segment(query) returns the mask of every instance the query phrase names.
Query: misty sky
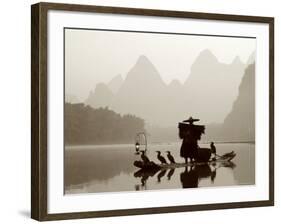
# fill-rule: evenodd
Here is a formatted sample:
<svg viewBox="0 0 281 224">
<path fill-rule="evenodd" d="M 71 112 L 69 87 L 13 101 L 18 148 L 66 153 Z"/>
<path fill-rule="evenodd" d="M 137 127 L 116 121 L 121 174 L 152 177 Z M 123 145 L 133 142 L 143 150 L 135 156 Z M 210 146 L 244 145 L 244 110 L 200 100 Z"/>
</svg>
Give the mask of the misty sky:
<svg viewBox="0 0 281 224">
<path fill-rule="evenodd" d="M 211 50 L 220 62 L 229 63 L 238 55 L 242 62 L 246 63 L 249 57 L 256 50 L 256 40 L 248 38 L 215 37 L 205 36 L 178 35 L 164 34 L 139 33 L 125 32 L 102 31 L 88 30 L 81 30 L 65 29 L 65 92 L 75 96 L 84 101 L 88 95 L 90 90 L 94 90 L 96 84 L 100 82 L 108 82 L 114 77 L 120 73 L 124 79 L 127 73 L 134 65 L 140 55 L 146 55 L 155 66 L 161 75 L 164 82 L 168 84 L 174 79 L 177 79 L 183 83 L 188 77 L 190 70 L 192 64 L 201 51 L 207 49 Z"/>
</svg>

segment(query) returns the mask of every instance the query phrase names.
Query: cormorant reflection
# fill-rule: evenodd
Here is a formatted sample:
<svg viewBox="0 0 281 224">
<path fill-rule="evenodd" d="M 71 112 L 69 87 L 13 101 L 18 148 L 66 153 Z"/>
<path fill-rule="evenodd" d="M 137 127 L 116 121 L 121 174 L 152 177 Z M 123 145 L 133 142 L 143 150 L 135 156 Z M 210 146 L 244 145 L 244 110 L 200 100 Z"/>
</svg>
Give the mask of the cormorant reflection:
<svg viewBox="0 0 281 224">
<path fill-rule="evenodd" d="M 147 180 L 151 177 L 155 176 L 156 173 L 158 173 L 157 178 L 157 182 L 160 183 L 161 183 L 161 180 L 165 175 L 167 171 L 167 169 L 160 170 L 158 169 L 151 169 L 147 170 L 145 169 L 141 169 L 134 173 L 134 177 L 139 178 L 141 178 L 141 184 L 139 184 L 135 185 L 135 190 L 138 191 L 144 189 L 142 190 L 146 190 L 146 186 Z M 169 181 L 174 174 L 175 170 L 173 167 L 172 170 L 171 168 L 167 174 L 167 181 L 168 179 Z"/>
<path fill-rule="evenodd" d="M 171 180 L 171 178 L 173 175 L 175 171 L 175 169 L 174 168 L 170 169 L 170 170 L 167 175 L 167 179 L 170 180 Z"/>
<path fill-rule="evenodd" d="M 216 169 L 217 171 L 216 167 L 213 172 L 212 170 L 211 177 L 211 181 L 213 184 L 216 177 Z"/>
<path fill-rule="evenodd" d="M 160 183 L 161 182 L 161 178 L 164 176 L 165 176 L 167 170 L 165 169 L 163 170 L 161 170 L 157 176 L 157 182 Z"/>
<path fill-rule="evenodd" d="M 134 173 L 134 177 L 139 178 L 140 176 L 141 180 L 141 185 L 135 185 L 135 187 L 136 191 L 144 189 L 145 191 L 146 189 L 146 183 L 149 177 L 153 177 L 159 170 L 160 169 L 153 169 L 147 170 L 142 169 L 138 170 L 138 171 Z"/>
<path fill-rule="evenodd" d="M 183 172 L 180 173 L 180 179 L 182 186 L 182 188 L 197 188 L 201 179 L 208 178 L 210 178 L 211 182 L 214 183 L 218 169 L 222 167 L 226 167 L 232 169 L 234 169 L 236 165 L 232 162 L 228 161 L 224 162 L 222 162 L 218 163 L 214 162 L 207 164 L 188 166 L 185 167 Z M 170 168 L 170 169 L 141 169 L 134 173 L 135 178 L 141 178 L 141 184 L 137 184 L 135 187 L 136 190 L 146 190 L 146 184 L 148 179 L 154 177 L 157 173 L 157 182 L 160 183 L 165 175 L 166 175 L 168 181 L 170 181 L 172 176 L 175 174 L 175 168 Z M 167 172 L 169 170 L 168 174 Z"/>
<path fill-rule="evenodd" d="M 226 162 L 222 162 L 218 164 L 216 162 L 212 162 L 211 164 L 214 169 L 211 174 L 211 181 L 213 184 L 216 177 L 216 173 L 217 169 L 221 168 L 222 167 L 231 168 L 229 169 L 234 169 L 236 166 L 236 164 L 230 161 L 224 161 Z"/>
</svg>

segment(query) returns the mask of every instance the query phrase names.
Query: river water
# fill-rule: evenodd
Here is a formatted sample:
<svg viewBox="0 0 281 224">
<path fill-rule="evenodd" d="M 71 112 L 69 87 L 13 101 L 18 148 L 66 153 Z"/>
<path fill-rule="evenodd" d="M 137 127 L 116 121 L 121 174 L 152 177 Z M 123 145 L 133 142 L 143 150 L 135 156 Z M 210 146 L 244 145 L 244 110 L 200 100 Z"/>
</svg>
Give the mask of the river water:
<svg viewBox="0 0 281 224">
<path fill-rule="evenodd" d="M 65 151 L 65 158 L 64 185 L 65 194 L 89 193 L 108 192 L 133 191 L 186 188 L 203 187 L 211 187 L 241 185 L 251 185 L 255 184 L 255 144 L 249 143 L 223 143 L 216 144 L 217 154 L 221 154 L 233 151 L 237 154 L 231 163 L 223 164 L 219 163 L 192 167 L 171 169 L 155 172 L 142 172 L 137 168 L 133 166 L 133 162 L 140 159 L 140 155 L 135 154 L 134 145 L 98 145 L 76 146 L 66 146 Z M 149 145 L 147 155 L 149 159 L 157 162 L 157 154 L 155 151 L 159 150 L 166 157 L 165 151 L 169 150 L 177 162 L 185 162 L 179 155 L 180 147 L 180 142 L 174 143 L 153 144 Z M 204 144 L 198 144 L 202 147 L 207 147 L 210 145 Z"/>
</svg>

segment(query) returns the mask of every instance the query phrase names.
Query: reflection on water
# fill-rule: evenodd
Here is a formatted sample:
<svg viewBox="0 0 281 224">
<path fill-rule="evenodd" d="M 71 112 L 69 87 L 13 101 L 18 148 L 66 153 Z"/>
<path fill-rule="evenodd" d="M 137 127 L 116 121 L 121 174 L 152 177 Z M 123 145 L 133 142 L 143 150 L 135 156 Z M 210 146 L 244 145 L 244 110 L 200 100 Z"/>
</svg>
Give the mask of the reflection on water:
<svg viewBox="0 0 281 224">
<path fill-rule="evenodd" d="M 67 147 L 65 151 L 65 172 L 64 176 L 65 186 L 65 193 L 70 194 L 79 193 L 111 192 L 149 190 L 166 189 L 189 188 L 238 185 L 249 185 L 255 183 L 255 144 L 240 143 L 238 144 L 217 144 L 217 153 L 222 154 L 234 150 L 237 155 L 232 162 L 218 163 L 214 163 L 202 165 L 197 165 L 173 169 L 153 170 L 147 171 L 139 169 L 133 166 L 133 162 L 140 159 L 140 155 L 134 155 L 134 145 L 87 146 L 83 146 Z M 150 146 L 147 155 L 153 162 L 157 160 L 155 151 L 159 150 L 163 152 L 169 149 L 175 158 L 176 162 L 183 162 L 183 160 L 179 155 L 180 142 L 172 144 L 157 144 Z M 208 145 L 200 144 L 203 147 Z"/>
<path fill-rule="evenodd" d="M 228 162 L 218 163 L 212 162 L 211 164 L 195 165 L 182 168 L 180 168 L 184 170 L 179 175 L 182 188 L 197 188 L 200 181 L 205 178 L 210 178 L 212 184 L 214 183 L 216 176 L 218 168 L 219 169 L 223 167 L 233 169 L 237 166 L 232 162 Z M 155 170 L 149 170 L 149 171 L 141 169 L 134 173 L 135 178 L 141 178 L 141 184 L 137 184 L 135 188 L 137 190 L 147 189 L 146 184 L 146 183 L 149 178 L 150 177 L 154 177 L 157 173 L 157 182 L 159 183 L 161 182 L 161 178 L 165 176 L 166 172 L 167 174 L 167 181 L 170 181 L 175 172 L 175 168 L 171 168 L 173 169 Z"/>
<path fill-rule="evenodd" d="M 175 171 L 175 169 L 173 168 L 171 169 L 170 170 L 167 175 L 167 180 L 171 180 L 171 178 L 173 175 Z"/>
</svg>

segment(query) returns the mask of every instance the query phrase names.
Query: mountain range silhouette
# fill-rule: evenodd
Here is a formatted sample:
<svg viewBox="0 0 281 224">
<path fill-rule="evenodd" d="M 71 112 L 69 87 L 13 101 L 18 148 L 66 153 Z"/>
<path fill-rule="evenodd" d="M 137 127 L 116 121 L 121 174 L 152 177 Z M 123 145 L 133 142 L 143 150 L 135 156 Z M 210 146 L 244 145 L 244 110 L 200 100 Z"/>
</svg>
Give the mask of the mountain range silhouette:
<svg viewBox="0 0 281 224">
<path fill-rule="evenodd" d="M 210 132 L 210 136 L 217 136 L 222 130 L 229 135 L 234 134 L 230 132 L 240 131 L 241 136 L 237 138 L 249 139 L 253 139 L 254 133 L 254 123 L 252 119 L 254 115 L 254 73 L 253 66 L 248 66 L 256 61 L 254 52 L 245 64 L 237 57 L 229 64 L 220 62 L 210 50 L 206 49 L 199 54 L 191 67 L 190 72 L 183 84 L 174 78 L 168 85 L 163 81 L 159 72 L 152 62 L 144 55 L 140 56 L 127 74 L 124 80 L 120 74 L 116 76 L 108 83 L 100 83 L 95 86 L 94 91 L 90 92 L 84 103 L 94 108 L 107 107 L 121 114 L 132 114 L 145 119 L 147 130 L 153 132 L 162 128 L 161 133 L 170 130 L 174 131 L 178 122 L 190 116 L 196 117 L 200 118 L 202 123 L 207 124 Z M 236 125 L 237 119 L 241 120 L 243 124 Z M 173 139 L 176 134 L 170 134 Z M 247 129 L 246 133 L 240 130 Z"/>
<path fill-rule="evenodd" d="M 204 50 L 198 56 L 193 64 L 189 75 L 183 85 L 177 80 L 173 80 L 167 85 L 162 79 L 157 69 L 149 59 L 145 56 L 141 55 L 126 76 L 124 81 L 120 75 L 115 77 L 107 84 L 101 83 L 96 86 L 94 92 L 90 92 L 88 99 L 84 102 L 93 107 L 108 107 L 119 113 L 124 114 L 128 113 L 138 115 L 147 121 L 150 125 L 167 126 L 172 125 L 181 119 L 191 115 L 195 117 L 199 117 L 204 123 L 217 123 L 222 122 L 231 110 L 233 103 L 238 95 L 239 86 L 246 66 L 237 56 L 230 64 L 220 63 L 210 50 Z"/>
</svg>

